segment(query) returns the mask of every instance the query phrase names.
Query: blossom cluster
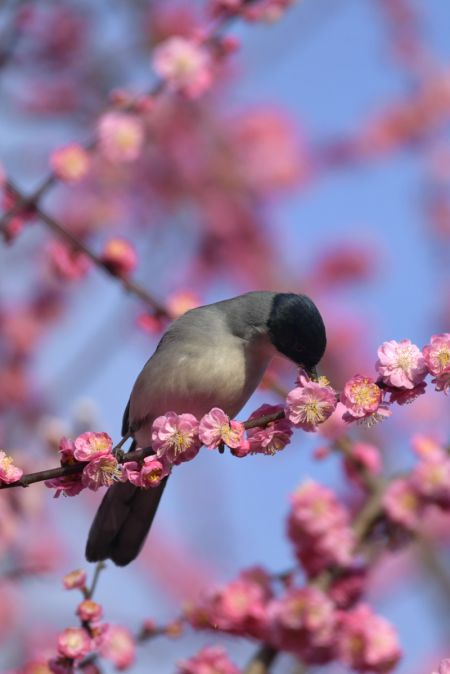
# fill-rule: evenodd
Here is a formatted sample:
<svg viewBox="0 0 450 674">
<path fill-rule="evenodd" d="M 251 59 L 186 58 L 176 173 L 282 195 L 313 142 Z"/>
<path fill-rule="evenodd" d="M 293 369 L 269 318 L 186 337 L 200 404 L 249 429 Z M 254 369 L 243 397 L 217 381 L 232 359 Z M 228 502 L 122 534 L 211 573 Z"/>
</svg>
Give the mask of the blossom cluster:
<svg viewBox="0 0 450 674">
<path fill-rule="evenodd" d="M 87 656 L 98 655 L 112 662 L 118 670 L 124 669 L 128 667 L 134 662 L 136 645 L 135 640 L 127 629 L 119 625 L 111 625 L 102 621 L 103 615 L 103 607 L 92 599 L 86 585 L 86 575 L 84 571 L 77 569 L 66 575 L 63 580 L 64 587 L 69 590 L 77 589 L 81 591 L 83 599 L 76 608 L 75 613 L 80 622 L 80 626 L 66 628 L 57 637 L 57 656 L 49 660 L 48 665 L 53 674 L 68 674 L 73 671 L 75 665 Z"/>
<path fill-rule="evenodd" d="M 112 452 L 113 448 L 113 441 L 107 433 L 86 432 L 79 436 L 73 441 L 65 437 L 61 439 L 59 449 L 61 466 L 73 466 L 77 463 L 86 463 L 81 472 L 50 479 L 45 482 L 46 486 L 55 489 L 55 497 L 62 495 L 75 496 L 86 487 L 95 491 L 102 487 L 109 486 L 121 478 L 121 472 L 119 464 Z"/>
<path fill-rule="evenodd" d="M 433 507 L 446 512 L 450 511 L 450 459 L 447 450 L 431 436 L 416 434 L 412 439 L 413 450 L 418 460 L 412 471 L 407 476 L 397 478 L 391 482 L 386 491 L 383 502 L 385 512 L 391 521 L 409 530 L 416 530 L 422 522 L 424 514 Z"/>
<path fill-rule="evenodd" d="M 324 664 L 338 660 L 358 671 L 389 672 L 397 663 L 401 655 L 396 632 L 387 620 L 375 614 L 369 606 L 359 601 L 359 597 L 348 593 L 345 609 L 335 602 L 331 588 L 328 592 L 313 586 L 295 587 L 291 579 L 280 593 L 275 591 L 276 579 L 259 566 L 244 571 L 233 581 L 204 595 L 198 602 L 188 605 L 185 610 L 186 620 L 196 629 L 213 630 L 260 640 L 279 650 L 292 653 L 308 664 Z"/>
</svg>

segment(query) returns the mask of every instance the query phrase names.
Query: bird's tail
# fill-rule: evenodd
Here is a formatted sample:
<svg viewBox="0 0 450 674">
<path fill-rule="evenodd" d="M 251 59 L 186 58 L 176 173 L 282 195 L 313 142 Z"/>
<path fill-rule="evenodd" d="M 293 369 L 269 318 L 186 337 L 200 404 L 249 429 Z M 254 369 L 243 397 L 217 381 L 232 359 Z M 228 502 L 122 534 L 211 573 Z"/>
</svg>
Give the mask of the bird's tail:
<svg viewBox="0 0 450 674">
<path fill-rule="evenodd" d="M 101 503 L 91 527 L 86 547 L 86 557 L 89 562 L 96 562 L 110 558 L 117 565 L 124 566 L 134 560 L 140 551 L 153 521 L 160 499 L 167 481 L 167 477 L 155 488 L 145 489 L 137 487 L 128 482 L 114 484 L 107 491 Z"/>
</svg>

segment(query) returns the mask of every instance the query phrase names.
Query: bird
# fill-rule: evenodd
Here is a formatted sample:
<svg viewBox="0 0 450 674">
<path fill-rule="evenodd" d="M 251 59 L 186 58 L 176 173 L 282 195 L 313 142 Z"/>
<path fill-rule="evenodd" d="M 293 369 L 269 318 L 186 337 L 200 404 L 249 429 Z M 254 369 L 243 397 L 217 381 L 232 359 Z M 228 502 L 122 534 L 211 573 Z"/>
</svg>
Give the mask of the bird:
<svg viewBox="0 0 450 674">
<path fill-rule="evenodd" d="M 256 389 L 273 356 L 278 352 L 313 376 L 326 348 L 326 329 L 319 310 L 308 296 L 290 292 L 252 291 L 238 296 L 189 310 L 170 325 L 135 381 L 123 418 L 122 435 L 131 434 L 134 446 L 145 448 L 151 447 L 152 420 L 170 411 L 193 414 L 199 419 L 214 407 L 219 407 L 231 418 L 236 416 Z M 128 482 L 115 482 L 106 492 L 90 529 L 86 546 L 86 559 L 92 563 L 111 559 L 117 566 L 125 566 L 137 557 L 147 536 L 167 481 L 167 476 L 157 487 L 149 489 L 139 488 Z"/>
</svg>

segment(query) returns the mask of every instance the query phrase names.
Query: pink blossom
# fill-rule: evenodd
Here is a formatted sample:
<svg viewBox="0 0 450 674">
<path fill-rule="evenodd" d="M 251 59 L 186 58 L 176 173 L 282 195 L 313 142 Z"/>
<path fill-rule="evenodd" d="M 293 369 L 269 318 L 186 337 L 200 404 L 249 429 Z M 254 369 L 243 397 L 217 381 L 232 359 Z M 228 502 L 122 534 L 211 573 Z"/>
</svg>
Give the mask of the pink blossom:
<svg viewBox="0 0 450 674">
<path fill-rule="evenodd" d="M 113 446 L 112 438 L 108 434 L 103 432 L 99 433 L 90 432 L 86 432 L 76 438 L 74 445 L 75 446 L 74 453 L 75 459 L 79 461 L 90 461 L 106 455 L 110 454 Z"/>
<path fill-rule="evenodd" d="M 91 640 L 86 630 L 79 628 L 67 628 L 58 636 L 58 655 L 72 659 L 78 659 L 83 657 L 89 653 L 91 649 Z"/>
<path fill-rule="evenodd" d="M 267 605 L 272 596 L 271 582 L 270 577 L 265 570 L 259 567 L 254 567 L 241 572 L 237 578 L 228 584 L 209 593 L 196 604 L 186 607 L 186 617 L 190 624 L 198 629 L 210 627 L 235 634 L 252 636 L 256 638 L 263 638 L 267 627 Z"/>
<path fill-rule="evenodd" d="M 399 524 L 409 529 L 416 529 L 420 524 L 423 513 L 423 500 L 414 485 L 408 479 L 399 478 L 390 483 L 383 497 L 383 506 L 390 519 Z"/>
<path fill-rule="evenodd" d="M 81 602 L 77 608 L 76 613 L 82 621 L 90 622 L 94 622 L 99 621 L 103 614 L 103 610 L 101 605 L 91 599 L 86 599 Z"/>
<path fill-rule="evenodd" d="M 359 375 L 354 375 L 345 385 L 341 395 L 340 399 L 347 409 L 347 413 L 343 418 L 350 421 L 356 419 L 367 417 L 375 420 L 380 416 L 389 416 L 390 412 L 382 404 L 382 392 L 372 378 Z"/>
<path fill-rule="evenodd" d="M 54 173 L 60 180 L 68 182 L 76 182 L 84 178 L 88 171 L 90 166 L 90 158 L 88 153 L 83 147 L 76 143 L 72 143 L 54 151 L 50 157 L 50 164 Z"/>
<path fill-rule="evenodd" d="M 347 665 L 359 671 L 363 670 L 384 674 L 393 668 L 401 657 L 401 653 L 396 632 L 392 625 L 385 619 L 375 614 L 369 606 L 360 603 L 355 609 L 338 614 L 339 627 L 336 642 L 340 658 Z"/>
<path fill-rule="evenodd" d="M 153 67 L 155 71 L 168 85 L 170 89 L 186 94 L 189 98 L 197 98 L 210 86 L 212 81 L 210 56 L 206 48 L 189 39 L 177 36 L 172 36 L 158 46 L 153 53 Z"/>
<path fill-rule="evenodd" d="M 181 460 L 190 460 L 195 457 L 198 452 L 201 445 L 198 435 L 199 422 L 192 414 L 185 413 L 179 415 L 174 412 L 167 412 L 166 414 L 155 419 L 152 426 L 152 446 L 158 459 L 164 457 L 169 461 L 174 462 Z"/>
<path fill-rule="evenodd" d="M 82 570 L 78 569 L 69 573 L 64 576 L 63 581 L 64 588 L 69 590 L 74 589 L 84 589 L 86 585 L 86 573 Z"/>
<path fill-rule="evenodd" d="M 366 589 L 367 581 L 367 572 L 366 568 L 354 567 L 339 571 L 339 575 L 332 582 L 328 590 L 328 594 L 338 608 L 347 609 L 359 601 Z"/>
<path fill-rule="evenodd" d="M 202 417 L 199 424 L 199 437 L 203 444 L 210 449 L 216 449 L 222 442 L 228 446 L 236 449 L 241 444 L 245 430 L 242 423 L 235 421 L 231 421 L 224 411 L 216 407 Z"/>
<path fill-rule="evenodd" d="M 378 360 L 376 364 L 376 368 L 385 383 L 391 386 L 401 388 L 412 389 L 422 382 L 427 372 L 425 361 L 419 348 L 408 339 L 398 342 L 393 340 L 385 342 L 378 348 Z"/>
<path fill-rule="evenodd" d="M 83 469 L 81 479 L 83 486 L 95 491 L 102 487 L 109 487 L 116 481 L 121 480 L 121 470 L 116 458 L 110 453 L 90 461 Z"/>
<path fill-rule="evenodd" d="M 337 401 L 335 392 L 331 387 L 324 383 L 311 381 L 305 381 L 303 385 L 296 388 L 290 391 L 286 400 L 286 416 L 293 425 L 306 431 L 316 431 L 318 426 L 329 418 L 336 407 Z M 303 380 L 301 377 L 299 381 L 303 384 Z"/>
<path fill-rule="evenodd" d="M 80 280 L 86 276 L 90 268 L 90 261 L 85 254 L 67 246 L 59 241 L 53 240 L 47 245 L 47 252 L 52 269 L 59 278 L 67 280 Z"/>
<path fill-rule="evenodd" d="M 119 237 L 116 237 L 109 240 L 105 246 L 101 258 L 104 265 L 111 271 L 118 276 L 127 277 L 134 271 L 137 265 L 137 254 L 135 248 L 127 241 Z"/>
<path fill-rule="evenodd" d="M 312 481 L 306 481 L 294 494 L 291 498 L 292 506 L 288 518 L 288 535 L 294 546 L 296 555 L 309 575 L 315 575 L 331 564 L 347 566 L 352 562 L 355 543 L 354 533 L 350 526 L 350 517 L 346 508 L 340 504 L 332 491 Z"/>
<path fill-rule="evenodd" d="M 292 430 L 290 422 L 284 417 L 271 422 L 264 427 L 256 427 L 247 429 L 247 436 L 249 443 L 249 448 L 251 453 L 260 453 L 272 455 L 281 450 L 289 443 L 292 435 Z M 279 412 L 283 410 L 283 405 L 274 405 L 264 404 L 251 414 L 249 421 L 254 419 Z"/>
<path fill-rule="evenodd" d="M 120 112 L 108 112 L 101 117 L 98 124 L 98 131 L 100 143 L 100 147 L 106 158 L 113 162 L 130 162 L 136 160 L 140 154 L 144 140 L 144 128 L 140 119 L 133 115 Z"/>
<path fill-rule="evenodd" d="M 128 481 L 138 487 L 142 487 L 141 476 L 141 468 L 138 462 L 134 461 L 130 461 L 122 464 L 122 481 Z"/>
<path fill-rule="evenodd" d="M 431 337 L 430 343 L 423 348 L 423 354 L 427 368 L 434 377 L 433 382 L 436 386 L 436 390 L 440 391 L 443 390 L 446 394 L 450 388 L 450 333 L 442 333 Z"/>
<path fill-rule="evenodd" d="M 122 670 L 126 669 L 134 663 L 136 648 L 135 642 L 129 630 L 119 625 L 110 625 L 105 633 L 103 641 L 101 645 L 101 653 L 103 657 L 111 661 L 117 669 Z"/>
<path fill-rule="evenodd" d="M 0 482 L 4 483 L 9 484 L 16 482 L 21 479 L 23 474 L 23 470 L 14 465 L 12 457 L 8 456 L 4 451 L 0 450 Z"/>
<path fill-rule="evenodd" d="M 177 663 L 178 669 L 176 674 L 240 674 L 240 670 L 234 665 L 228 657 L 224 649 L 220 647 L 205 647 L 196 655 L 187 660 L 181 661 Z"/>
<path fill-rule="evenodd" d="M 150 456 L 145 458 L 140 472 L 141 486 L 145 488 L 152 487 L 157 487 L 165 476 L 168 475 L 168 470 L 164 462 L 158 460 Z"/>
<path fill-rule="evenodd" d="M 271 634 L 270 639 L 280 649 L 296 652 L 310 663 L 318 659 L 320 661 L 322 653 L 314 655 L 314 650 L 328 648 L 333 645 L 336 619 L 333 604 L 327 596 L 319 589 L 313 587 L 289 589 L 280 599 L 273 600 L 269 607 Z"/>
</svg>

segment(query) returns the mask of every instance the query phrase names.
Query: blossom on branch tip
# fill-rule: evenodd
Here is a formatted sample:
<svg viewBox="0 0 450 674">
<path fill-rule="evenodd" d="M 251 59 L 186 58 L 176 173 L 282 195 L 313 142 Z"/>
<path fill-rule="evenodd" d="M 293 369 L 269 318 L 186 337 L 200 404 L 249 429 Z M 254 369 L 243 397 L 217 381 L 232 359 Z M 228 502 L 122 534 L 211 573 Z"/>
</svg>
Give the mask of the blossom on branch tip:
<svg viewBox="0 0 450 674">
<path fill-rule="evenodd" d="M 393 387 L 412 389 L 423 381 L 427 373 L 425 361 L 419 348 L 408 339 L 404 339 L 399 342 L 392 340 L 383 343 L 378 349 L 378 360 L 376 364 L 376 368 L 385 383 Z"/>
<path fill-rule="evenodd" d="M 64 576 L 63 581 L 64 588 L 69 590 L 74 589 L 82 589 L 86 587 L 86 573 L 82 570 L 78 569 L 69 573 Z"/>
<path fill-rule="evenodd" d="M 101 256 L 102 263 L 114 274 L 124 277 L 128 277 L 135 269 L 138 261 L 136 250 L 129 242 L 119 236 L 111 239 L 106 243 Z"/>
<path fill-rule="evenodd" d="M 13 464 L 13 459 L 9 456 L 2 450 L 0 450 L 0 483 L 4 483 L 9 484 L 16 482 L 22 478 L 23 474 L 23 470 Z"/>
<path fill-rule="evenodd" d="M 86 599 L 81 602 L 77 608 L 76 613 L 82 621 L 90 622 L 94 622 L 99 621 L 103 614 L 103 610 L 101 605 L 91 599 Z"/>
<path fill-rule="evenodd" d="M 111 438 L 107 433 L 101 432 L 85 432 L 76 438 L 74 442 L 74 451 L 73 453 L 76 460 L 81 461 L 91 461 L 100 457 L 110 454 L 113 447 L 113 443 Z"/>
<path fill-rule="evenodd" d="M 207 48 L 189 39 L 179 36 L 174 36 L 169 38 L 155 48 L 152 61 L 153 67 L 158 76 L 164 80 L 171 90 L 181 92 L 191 98 L 197 98 L 211 85 L 212 79 L 211 71 L 212 67 L 210 55 Z"/>
<path fill-rule="evenodd" d="M 428 371 L 434 376 L 433 382 L 436 386 L 436 390 L 447 393 L 450 389 L 450 333 L 442 333 L 431 337 L 430 343 L 423 348 L 423 354 Z"/>
<path fill-rule="evenodd" d="M 198 654 L 186 660 L 177 663 L 177 674 L 240 674 L 240 671 L 231 661 L 222 647 L 204 647 Z"/>
<path fill-rule="evenodd" d="M 318 426 L 329 418 L 335 409 L 337 404 L 336 395 L 335 391 L 328 385 L 327 380 L 317 382 L 306 379 L 301 374 L 297 383 L 301 385 L 290 391 L 286 400 L 286 416 L 293 425 L 306 431 L 316 431 Z"/>
<path fill-rule="evenodd" d="M 230 447 L 235 448 L 239 447 L 242 441 L 245 430 L 243 424 L 239 422 L 230 420 L 229 416 L 225 414 L 225 412 L 219 408 L 215 407 L 202 417 L 199 423 L 199 437 L 202 443 L 209 449 L 216 449 L 222 442 Z"/>
<path fill-rule="evenodd" d="M 281 450 L 289 443 L 293 432 L 289 421 L 285 417 L 271 422 L 264 427 L 256 427 L 247 429 L 247 435 L 250 453 L 260 453 L 272 455 Z M 249 421 L 257 418 L 283 411 L 283 405 L 275 405 L 263 404 L 251 414 Z"/>
<path fill-rule="evenodd" d="M 168 470 L 164 462 L 158 460 L 151 456 L 145 458 L 140 473 L 141 486 L 145 488 L 152 487 L 157 487 L 161 482 L 164 477 L 168 475 Z"/>
<path fill-rule="evenodd" d="M 199 423 L 195 416 L 187 413 L 178 415 L 177 413 L 170 411 L 154 420 L 152 427 L 152 446 L 158 459 L 163 457 L 170 462 L 175 463 L 190 460 L 194 458 L 200 449 L 201 443 L 198 436 Z"/>
<path fill-rule="evenodd" d="M 91 640 L 85 629 L 81 628 L 66 628 L 58 637 L 57 647 L 58 649 L 58 654 L 64 657 L 72 659 L 78 659 L 83 657 L 91 651 Z"/>
<path fill-rule="evenodd" d="M 76 143 L 72 143 L 54 151 L 50 157 L 50 164 L 54 174 L 61 180 L 67 182 L 76 182 L 84 178 L 88 171 L 90 166 L 90 157 L 87 151 L 80 145 Z"/>
<path fill-rule="evenodd" d="M 110 453 L 90 461 L 83 469 L 81 480 L 83 486 L 95 491 L 102 487 L 109 487 L 115 482 L 120 480 L 122 475 L 121 468 L 116 458 Z"/>
<path fill-rule="evenodd" d="M 130 162 L 136 160 L 139 156 L 141 152 L 144 140 L 144 128 L 140 119 L 136 116 L 120 112 L 107 112 L 100 119 L 98 123 L 98 131 L 100 148 L 106 158 L 113 162 Z"/>
</svg>

